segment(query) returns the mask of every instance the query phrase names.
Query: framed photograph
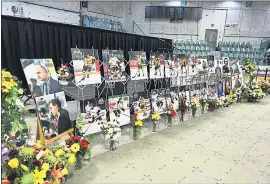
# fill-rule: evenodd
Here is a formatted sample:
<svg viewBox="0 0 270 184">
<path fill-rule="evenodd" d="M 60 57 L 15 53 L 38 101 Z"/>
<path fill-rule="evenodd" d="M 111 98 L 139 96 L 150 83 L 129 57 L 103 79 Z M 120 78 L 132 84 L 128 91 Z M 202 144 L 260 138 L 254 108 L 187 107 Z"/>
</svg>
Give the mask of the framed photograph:
<svg viewBox="0 0 270 184">
<path fill-rule="evenodd" d="M 222 72 L 223 63 L 222 65 L 223 62 L 220 60 L 216 60 L 215 63 L 215 70 L 214 70 L 216 74 L 221 74 Z"/>
<path fill-rule="evenodd" d="M 72 58 L 74 70 L 75 79 L 75 83 L 79 85 L 87 85 L 92 84 L 101 83 L 100 63 L 99 57 L 97 49 L 83 49 L 71 48 Z"/>
<path fill-rule="evenodd" d="M 239 62 L 237 61 L 232 61 L 230 65 L 230 72 L 232 75 L 241 74 L 240 69 Z"/>
<path fill-rule="evenodd" d="M 84 131 L 85 135 L 92 134 L 96 133 L 101 132 L 101 128 L 103 125 L 103 124 L 107 122 L 107 118 L 106 114 L 107 114 L 106 108 L 105 101 L 104 99 L 100 100 L 92 99 L 91 100 L 87 100 L 85 103 L 84 112 L 81 114 L 84 118 L 84 122 L 83 133 Z"/>
<path fill-rule="evenodd" d="M 140 51 L 129 51 L 129 62 L 130 70 L 131 80 L 137 80 L 148 79 L 147 64 L 148 63 L 146 57 L 146 52 Z"/>
<path fill-rule="evenodd" d="M 60 92 L 58 93 L 52 94 L 35 98 L 37 106 L 38 112 L 38 117 L 40 118 L 41 128 L 43 132 L 43 135 L 45 139 L 45 145 L 46 143 L 47 142 L 54 142 L 51 140 L 54 140 L 63 136 L 69 133 L 72 133 L 73 130 L 72 125 L 69 114 L 64 92 Z"/>
<path fill-rule="evenodd" d="M 120 126 L 125 125 L 130 123 L 130 113 L 129 100 L 129 96 L 123 95 L 124 96 L 119 96 L 109 97 L 109 110 L 110 120 L 115 120 Z"/>
<path fill-rule="evenodd" d="M 122 50 L 110 50 L 104 49 L 106 50 L 102 50 L 102 56 L 104 71 L 104 76 L 106 80 L 106 82 L 112 82 L 125 81 L 126 79 L 125 67 L 124 54 Z"/>
<path fill-rule="evenodd" d="M 230 73 L 230 64 L 229 66 L 230 62 L 228 57 L 223 57 L 222 61 L 223 59 L 223 63 L 224 65 L 222 67 L 222 72 L 225 73 Z"/>
<path fill-rule="evenodd" d="M 151 111 L 151 105 L 149 97 L 147 92 L 140 92 L 135 95 L 133 95 L 133 103 L 134 113 L 138 113 L 139 118 L 142 120 L 150 117 Z"/>
<path fill-rule="evenodd" d="M 159 53 L 155 52 L 151 52 L 150 55 L 150 79 L 157 79 L 164 78 L 164 70 L 165 58 L 164 54 Z"/>
<path fill-rule="evenodd" d="M 57 93 L 62 91 L 55 69 L 52 59 L 20 59 L 29 87 L 33 97 L 38 97 L 52 94 Z"/>
<path fill-rule="evenodd" d="M 172 56 L 173 55 L 169 53 L 165 53 L 164 55 L 165 59 L 165 76 L 166 78 L 177 77 L 178 68 L 178 64 L 176 55 Z"/>
<path fill-rule="evenodd" d="M 151 94 L 151 106 L 153 110 L 156 105 L 159 109 L 159 114 L 162 114 L 166 112 L 166 100 L 164 92 L 161 91 L 163 90 L 153 90 Z"/>
<path fill-rule="evenodd" d="M 188 73 L 189 73 L 188 69 L 189 67 L 188 62 L 188 58 L 184 55 L 180 55 L 176 56 L 178 57 L 178 64 L 179 62 L 178 67 L 178 75 L 181 76 L 186 76 L 187 74 Z"/>
</svg>

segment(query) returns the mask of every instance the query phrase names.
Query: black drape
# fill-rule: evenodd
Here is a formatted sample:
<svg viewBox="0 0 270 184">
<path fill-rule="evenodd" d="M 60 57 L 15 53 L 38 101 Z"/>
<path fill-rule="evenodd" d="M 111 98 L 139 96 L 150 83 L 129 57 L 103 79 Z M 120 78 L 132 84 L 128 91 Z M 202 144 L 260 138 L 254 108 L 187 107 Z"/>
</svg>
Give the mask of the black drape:
<svg viewBox="0 0 270 184">
<path fill-rule="evenodd" d="M 166 39 L 161 40 L 157 38 L 110 31 L 63 24 L 29 19 L 12 17 L 10 16 L 2 16 L 1 30 L 2 32 L 2 61 L 1 66 L 9 71 L 23 81 L 25 86 L 27 86 L 25 76 L 20 61 L 21 58 L 52 58 L 57 69 L 61 63 L 60 57 L 64 61 L 68 63 L 72 60 L 71 55 L 71 48 L 84 48 L 89 49 L 93 48 L 98 49 L 100 58 L 102 60 L 102 49 L 113 49 L 117 50 L 120 49 L 124 51 L 125 58 L 128 62 L 128 51 L 132 50 L 135 51 L 139 51 L 143 50 L 147 52 L 147 56 L 149 57 L 149 51 L 163 51 L 159 48 L 172 49 L 172 40 Z M 118 90 L 113 94 L 121 94 L 123 90 Z M 117 90 L 122 84 L 117 84 Z"/>
</svg>

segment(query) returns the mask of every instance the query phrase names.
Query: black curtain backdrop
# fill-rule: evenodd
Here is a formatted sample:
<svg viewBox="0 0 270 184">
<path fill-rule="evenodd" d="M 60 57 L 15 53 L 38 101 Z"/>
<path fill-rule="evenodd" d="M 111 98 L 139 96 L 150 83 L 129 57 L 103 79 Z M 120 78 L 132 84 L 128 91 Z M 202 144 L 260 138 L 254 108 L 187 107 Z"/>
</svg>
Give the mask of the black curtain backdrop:
<svg viewBox="0 0 270 184">
<path fill-rule="evenodd" d="M 60 67 L 61 62 L 60 57 L 64 61 L 68 63 L 72 60 L 71 53 L 71 48 L 79 48 L 92 49 L 90 48 L 98 49 L 100 59 L 102 59 L 102 49 L 112 49 L 116 50 L 120 49 L 124 51 L 125 58 L 128 62 L 128 51 L 132 50 L 135 51 L 146 51 L 149 60 L 149 52 L 163 51 L 165 52 L 172 51 L 172 40 L 168 39 L 160 39 L 153 37 L 149 37 L 132 34 L 122 33 L 104 30 L 96 29 L 50 22 L 7 16 L 1 16 L 2 24 L 1 22 L 2 40 L 2 64 L 1 62 L 2 69 L 6 68 L 8 70 L 14 75 L 24 82 L 24 86 L 27 87 L 27 83 L 20 61 L 21 58 L 27 58 L 31 59 L 38 58 L 52 58 L 56 68 Z M 124 89 L 121 83 L 117 83 L 114 95 L 122 94 Z M 127 71 L 129 74 L 129 69 Z"/>
</svg>

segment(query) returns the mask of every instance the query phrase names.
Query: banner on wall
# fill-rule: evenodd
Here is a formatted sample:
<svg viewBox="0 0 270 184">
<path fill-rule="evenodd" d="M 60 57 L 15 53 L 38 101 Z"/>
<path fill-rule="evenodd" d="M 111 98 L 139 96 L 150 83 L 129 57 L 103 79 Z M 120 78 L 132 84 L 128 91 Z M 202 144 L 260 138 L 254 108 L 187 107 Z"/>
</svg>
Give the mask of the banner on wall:
<svg viewBox="0 0 270 184">
<path fill-rule="evenodd" d="M 52 59 L 21 59 L 21 63 L 29 86 L 31 92 L 36 102 L 38 117 L 39 118 L 37 127 L 40 127 L 40 129 L 38 137 L 44 138 L 45 144 L 48 144 L 59 139 L 67 134 L 71 135 L 73 130 L 72 125 L 67 108 L 66 102 L 65 95 L 60 86 Z"/>
<path fill-rule="evenodd" d="M 92 84 L 101 83 L 100 63 L 99 57 L 97 49 L 85 49 L 71 48 L 73 66 L 74 68 L 75 81 L 77 85 L 87 85 Z"/>
</svg>

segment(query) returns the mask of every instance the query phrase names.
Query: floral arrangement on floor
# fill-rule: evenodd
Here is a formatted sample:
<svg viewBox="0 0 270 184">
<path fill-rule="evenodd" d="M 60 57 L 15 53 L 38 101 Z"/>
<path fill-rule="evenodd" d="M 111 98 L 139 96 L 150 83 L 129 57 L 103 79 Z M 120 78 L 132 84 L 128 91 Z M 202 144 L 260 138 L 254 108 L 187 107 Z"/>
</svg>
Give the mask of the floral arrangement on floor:
<svg viewBox="0 0 270 184">
<path fill-rule="evenodd" d="M 237 95 L 235 91 L 233 90 L 232 90 L 229 95 L 229 96 L 228 100 L 230 104 L 236 103 L 237 99 Z"/>
<path fill-rule="evenodd" d="M 213 112 L 217 107 L 217 100 L 215 99 L 208 99 L 207 101 L 208 107 L 208 111 Z"/>
<path fill-rule="evenodd" d="M 217 98 L 216 107 L 219 108 L 223 107 L 224 103 L 220 98 L 218 100 Z"/>
<path fill-rule="evenodd" d="M 261 87 L 263 92 L 267 94 L 268 92 L 269 94 L 270 88 L 270 81 L 265 80 L 261 80 L 260 82 L 259 80 L 259 83 Z"/>
<path fill-rule="evenodd" d="M 203 97 L 204 98 L 200 98 L 199 102 L 201 106 L 202 114 L 204 113 L 204 110 L 207 103 L 207 98 Z"/>
<path fill-rule="evenodd" d="M 191 102 L 190 106 L 192 110 L 192 117 L 195 117 L 196 112 L 199 108 L 200 110 L 200 105 L 199 101 L 195 98 L 193 98 Z"/>
<path fill-rule="evenodd" d="M 78 136 L 68 139 L 67 142 L 69 146 L 61 145 L 53 145 L 49 148 L 44 146 L 44 144 L 39 141 L 32 142 L 29 138 L 30 132 L 28 127 L 24 120 L 24 106 L 19 99 L 19 97 L 22 93 L 22 91 L 14 81 L 11 74 L 3 69 L 2 72 L 2 121 L 1 125 L 2 131 L 1 143 L 2 151 L 1 155 L 2 179 L 2 183 L 9 184 L 55 184 L 64 183 L 66 180 L 73 167 L 78 165 L 80 162 L 80 155 L 86 154 L 91 157 L 91 152 L 89 148 L 89 143 L 90 141 Z"/>
<path fill-rule="evenodd" d="M 134 113 L 134 117 L 133 128 L 133 139 L 136 139 L 134 140 L 138 139 L 138 138 L 141 134 L 142 126 L 143 128 L 143 123 L 140 119 L 138 115 L 138 113 Z"/>
<path fill-rule="evenodd" d="M 24 118 L 27 113 L 26 108 L 25 110 L 24 105 L 21 101 L 19 97 L 23 94 L 23 90 L 18 87 L 18 84 L 14 81 L 10 72 L 3 70 L 1 72 L 2 76 L 1 77 L 2 81 L 1 92 L 2 97 L 1 102 L 1 113 L 2 117 L 1 124 L 1 137 L 2 141 L 6 137 L 14 136 L 22 138 L 27 138 L 28 136 L 28 127 L 25 121 L 24 122 Z"/>
<path fill-rule="evenodd" d="M 118 142 L 118 141 L 121 136 L 121 129 L 117 122 L 115 121 L 117 120 L 112 120 L 108 122 L 103 124 L 101 128 L 102 132 L 102 133 L 105 137 L 105 140 L 109 140 L 110 144 L 110 150 L 116 150 L 116 142 Z"/>
</svg>

